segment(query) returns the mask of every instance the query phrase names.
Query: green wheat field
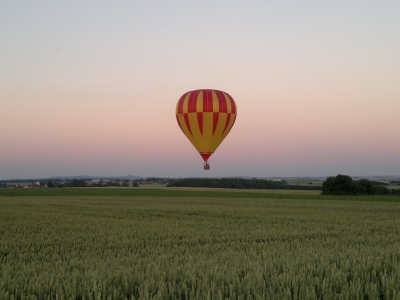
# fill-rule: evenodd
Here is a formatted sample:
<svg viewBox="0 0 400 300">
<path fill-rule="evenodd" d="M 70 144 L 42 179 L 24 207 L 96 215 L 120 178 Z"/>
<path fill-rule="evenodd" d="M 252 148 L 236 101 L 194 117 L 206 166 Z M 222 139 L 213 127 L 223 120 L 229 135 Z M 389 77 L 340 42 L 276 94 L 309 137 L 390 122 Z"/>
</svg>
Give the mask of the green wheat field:
<svg viewBox="0 0 400 300">
<path fill-rule="evenodd" d="M 246 191 L 191 189 L 100 189 L 72 189 L 0 190 L 0 299 L 400 299 L 400 196 L 321 196 L 314 192 Z"/>
</svg>

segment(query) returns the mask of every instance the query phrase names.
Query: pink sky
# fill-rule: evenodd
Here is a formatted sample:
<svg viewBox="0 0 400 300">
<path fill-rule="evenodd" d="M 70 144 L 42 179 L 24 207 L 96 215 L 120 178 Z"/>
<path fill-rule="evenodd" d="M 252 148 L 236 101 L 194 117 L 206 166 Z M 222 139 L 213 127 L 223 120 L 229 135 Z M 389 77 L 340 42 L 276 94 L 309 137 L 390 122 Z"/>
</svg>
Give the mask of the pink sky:
<svg viewBox="0 0 400 300">
<path fill-rule="evenodd" d="M 0 179 L 82 175 L 99 176 L 114 176 L 129 175 L 178 177 L 201 176 L 327 176 L 339 173 L 353 175 L 400 175 L 400 128 L 399 124 L 400 100 L 400 66 L 399 21 L 400 3 L 337 2 L 328 4 L 267 4 L 260 0 L 245 6 L 238 1 L 215 3 L 210 1 L 194 4 L 161 4 L 151 1 L 146 4 L 123 3 L 118 5 L 102 2 L 95 6 L 73 1 L 66 3 L 16 4 L 0 4 L 0 37 L 3 42 L 0 48 L 0 123 L 1 132 L 0 153 Z M 237 120 L 230 134 L 210 160 L 211 170 L 207 173 L 203 171 L 201 158 L 179 129 L 175 117 L 175 105 L 180 96 L 188 90 L 210 88 L 226 91 L 235 99 L 238 109 Z"/>
</svg>

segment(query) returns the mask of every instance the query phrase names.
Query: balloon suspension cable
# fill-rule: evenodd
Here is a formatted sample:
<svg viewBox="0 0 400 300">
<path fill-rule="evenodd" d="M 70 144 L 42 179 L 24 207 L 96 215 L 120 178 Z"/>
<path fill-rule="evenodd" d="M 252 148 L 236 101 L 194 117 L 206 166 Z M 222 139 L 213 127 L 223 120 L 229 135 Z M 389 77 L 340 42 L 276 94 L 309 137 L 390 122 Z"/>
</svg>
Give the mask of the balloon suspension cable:
<svg viewBox="0 0 400 300">
<path fill-rule="evenodd" d="M 206 162 L 205 160 L 204 165 L 204 170 L 210 170 L 210 166 L 207 160 Z"/>
</svg>

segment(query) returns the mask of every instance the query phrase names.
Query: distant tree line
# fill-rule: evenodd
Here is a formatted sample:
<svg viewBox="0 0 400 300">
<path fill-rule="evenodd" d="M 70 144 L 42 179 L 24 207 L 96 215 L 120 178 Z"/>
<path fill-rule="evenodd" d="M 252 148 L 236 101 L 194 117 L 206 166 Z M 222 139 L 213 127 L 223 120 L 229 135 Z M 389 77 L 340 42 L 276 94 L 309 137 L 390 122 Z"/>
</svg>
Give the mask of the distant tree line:
<svg viewBox="0 0 400 300">
<path fill-rule="evenodd" d="M 216 179 L 218 178 L 187 178 L 181 179 L 170 180 L 166 187 L 198 187 L 221 188 L 250 189 L 276 189 L 299 190 L 321 190 L 321 187 L 317 186 L 308 186 L 288 185 L 286 181 L 278 181 L 259 179 L 224 178 Z"/>
<path fill-rule="evenodd" d="M 165 178 L 153 177 L 147 177 L 149 178 L 145 178 L 137 179 L 138 182 L 144 181 L 149 182 L 163 182 Z"/>
<path fill-rule="evenodd" d="M 63 187 L 83 187 L 87 186 L 85 180 L 79 179 L 74 179 L 72 180 L 63 184 L 59 183 L 60 182 L 47 181 L 47 185 L 49 188 L 54 187 L 62 188 Z M 91 187 L 106 187 L 115 186 L 120 187 L 120 186 L 124 187 L 128 187 L 131 185 L 126 181 L 122 181 L 116 178 L 115 182 L 108 181 L 105 185 L 100 184 L 104 181 L 100 180 L 98 183 L 94 183 L 89 186 Z M 138 181 L 132 181 L 131 186 L 133 187 L 137 187 L 139 186 L 137 182 Z"/>
<path fill-rule="evenodd" d="M 6 184 L 9 183 L 20 183 L 35 182 L 39 181 L 42 185 L 46 183 L 44 179 L 11 179 L 9 180 L 0 180 L 0 183 Z M 60 182 L 63 180 L 59 179 L 51 179 L 52 182 Z"/>
<path fill-rule="evenodd" d="M 386 187 L 382 185 L 376 185 L 376 182 L 365 179 L 355 180 L 348 176 L 340 174 L 334 177 L 329 177 L 323 182 L 322 189 L 322 194 L 325 195 L 375 195 L 400 194 L 400 189 L 394 189 L 390 190 Z"/>
<path fill-rule="evenodd" d="M 85 187 L 85 180 L 73 179 L 69 184 L 68 186 L 73 187 Z"/>
</svg>

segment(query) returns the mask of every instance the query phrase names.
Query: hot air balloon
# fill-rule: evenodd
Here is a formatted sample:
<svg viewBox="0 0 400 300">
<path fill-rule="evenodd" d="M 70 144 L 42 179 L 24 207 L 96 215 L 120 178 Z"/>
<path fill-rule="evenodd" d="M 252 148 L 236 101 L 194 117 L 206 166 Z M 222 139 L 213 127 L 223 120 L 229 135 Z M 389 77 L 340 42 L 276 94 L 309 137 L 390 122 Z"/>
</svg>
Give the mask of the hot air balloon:
<svg viewBox="0 0 400 300">
<path fill-rule="evenodd" d="M 210 166 L 208 160 L 229 133 L 235 121 L 237 113 L 236 103 L 230 95 L 222 91 L 207 89 L 201 89 L 188 92 L 181 96 L 176 105 L 176 115 L 177 121 L 182 131 L 200 154 L 204 161 L 204 170 L 209 170 Z"/>
</svg>

